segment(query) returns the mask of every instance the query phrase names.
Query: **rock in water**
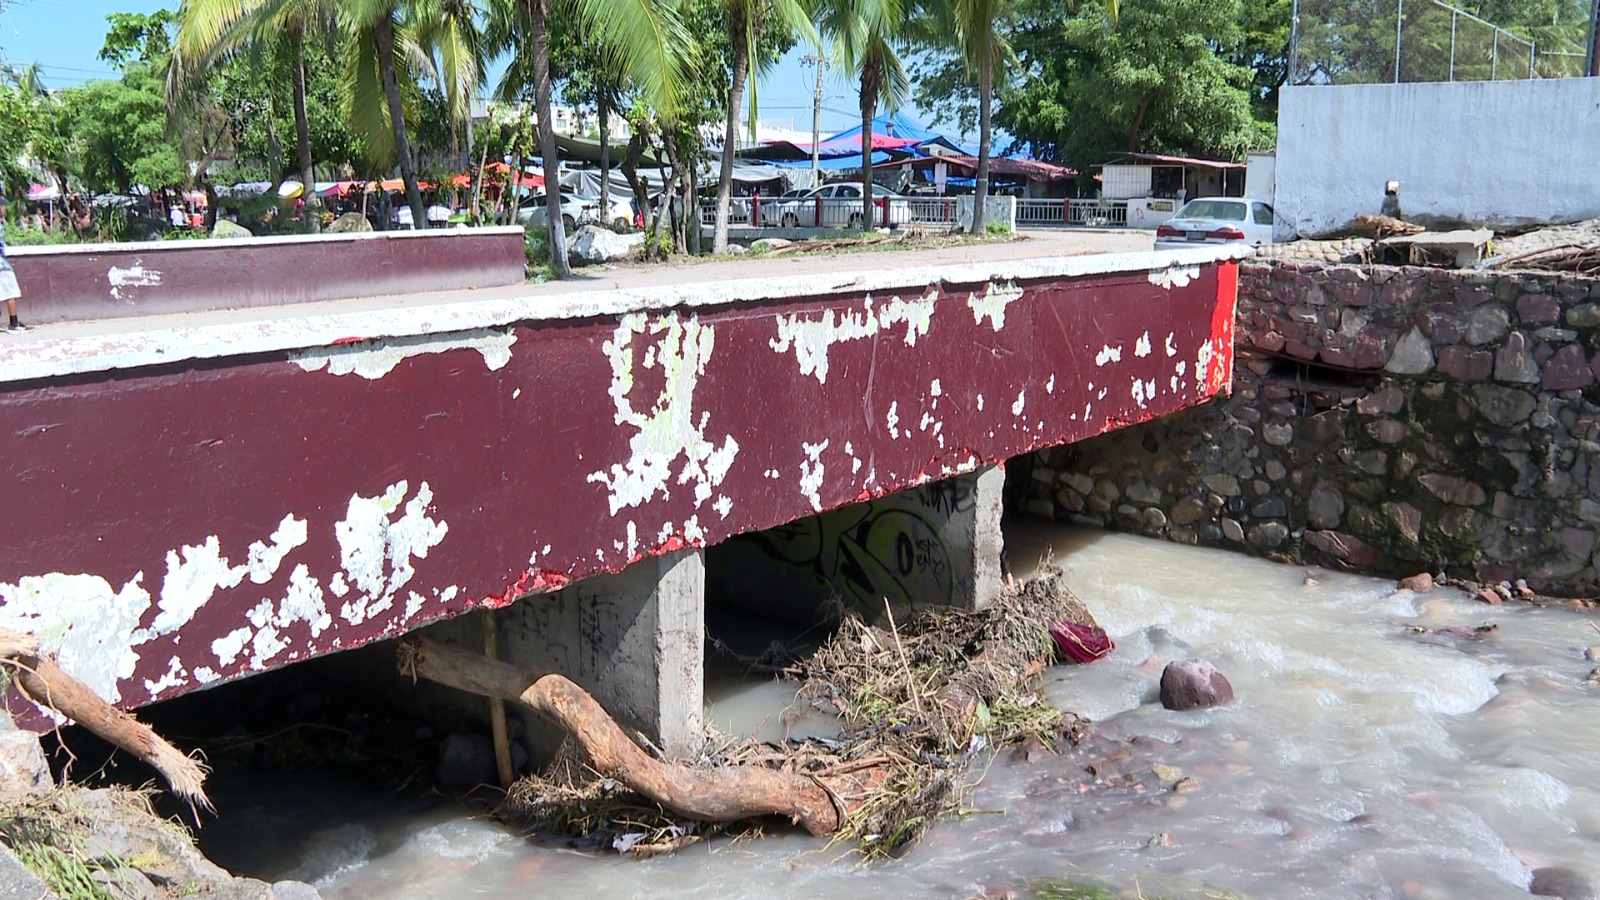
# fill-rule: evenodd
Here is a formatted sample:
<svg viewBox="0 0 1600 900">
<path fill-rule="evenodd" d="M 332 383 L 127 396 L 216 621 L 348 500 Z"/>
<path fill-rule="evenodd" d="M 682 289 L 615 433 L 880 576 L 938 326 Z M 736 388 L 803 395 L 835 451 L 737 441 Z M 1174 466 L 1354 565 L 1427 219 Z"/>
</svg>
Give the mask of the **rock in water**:
<svg viewBox="0 0 1600 900">
<path fill-rule="evenodd" d="M 1214 706 L 1230 702 L 1235 698 L 1230 681 L 1210 662 L 1202 659 L 1191 659 L 1169 663 L 1163 672 L 1160 683 L 1160 700 L 1166 709 L 1180 711 Z"/>
<path fill-rule="evenodd" d="M 1600 895 L 1586 878 L 1571 869 L 1556 867 L 1546 867 L 1533 870 L 1529 892 L 1535 895 L 1561 898 L 1561 900 L 1600 900 Z"/>
<path fill-rule="evenodd" d="M 366 217 L 356 212 L 348 212 L 334 220 L 327 229 L 329 233 L 350 233 L 369 232 L 373 231 L 373 226 Z"/>
<path fill-rule="evenodd" d="M 250 229 L 225 219 L 218 219 L 215 223 L 211 234 L 211 238 L 225 239 L 250 238 L 254 236 Z"/>
<path fill-rule="evenodd" d="M 568 244 L 569 255 L 575 262 L 600 263 L 626 258 L 634 254 L 644 244 L 645 236 L 642 232 L 624 235 L 616 233 L 607 228 L 590 224 L 580 227 Z"/>
<path fill-rule="evenodd" d="M 1431 573 L 1423 572 L 1401 579 L 1397 586 L 1402 589 L 1408 589 L 1418 593 L 1430 592 L 1436 585 Z"/>
</svg>

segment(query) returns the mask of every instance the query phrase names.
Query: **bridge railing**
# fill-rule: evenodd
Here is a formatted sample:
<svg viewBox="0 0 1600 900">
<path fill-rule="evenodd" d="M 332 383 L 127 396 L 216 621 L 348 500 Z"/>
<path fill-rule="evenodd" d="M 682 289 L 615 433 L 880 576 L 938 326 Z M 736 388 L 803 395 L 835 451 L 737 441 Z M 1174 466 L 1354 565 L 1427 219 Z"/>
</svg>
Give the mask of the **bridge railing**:
<svg viewBox="0 0 1600 900">
<path fill-rule="evenodd" d="M 860 198 L 786 198 L 742 197 L 730 199 L 729 224 L 744 227 L 827 228 L 860 228 L 862 224 L 862 204 Z M 921 222 L 918 201 L 902 197 L 875 198 L 871 227 L 890 228 Z M 699 218 L 703 225 L 710 226 L 716 224 L 716 200 L 702 201 Z"/>
<path fill-rule="evenodd" d="M 1060 198 L 1056 199 L 1018 199 L 1017 204 L 1017 223 L 1019 227 L 1126 227 L 1128 223 L 1128 206 L 1126 201 L 1105 201 L 1093 199 Z"/>
</svg>

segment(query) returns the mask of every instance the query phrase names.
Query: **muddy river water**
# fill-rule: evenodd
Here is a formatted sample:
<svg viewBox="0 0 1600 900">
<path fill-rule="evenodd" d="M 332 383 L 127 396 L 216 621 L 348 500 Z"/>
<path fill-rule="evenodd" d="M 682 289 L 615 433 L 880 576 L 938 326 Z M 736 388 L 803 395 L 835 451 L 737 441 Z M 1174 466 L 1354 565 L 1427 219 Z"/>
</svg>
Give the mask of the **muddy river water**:
<svg viewBox="0 0 1600 900">
<path fill-rule="evenodd" d="M 334 787 L 263 787 L 282 809 L 285 791 L 297 791 L 293 826 L 254 848 L 250 874 L 312 880 L 328 898 L 564 897 L 615 898 L 805 897 L 809 898 L 1025 896 L 1033 879 L 1054 878 L 1096 884 L 1128 897 L 1371 898 L 1527 898 L 1531 871 L 1553 865 L 1600 880 L 1600 687 L 1586 687 L 1586 649 L 1600 642 L 1588 616 L 1563 608 L 1483 604 L 1450 589 L 1415 595 L 1387 581 L 1277 564 L 1122 535 L 1018 523 L 1008 525 L 1008 556 L 1019 575 L 1051 547 L 1073 586 L 1120 645 L 1113 656 L 1089 667 L 1061 667 L 1048 673 L 1048 699 L 1084 714 L 1119 752 L 1109 781 L 1129 772 L 1127 784 L 1108 790 L 1088 785 L 1081 757 L 997 758 L 969 797 L 977 814 L 939 825 L 905 861 L 866 867 L 820 840 L 789 834 L 748 842 L 714 841 L 671 856 L 639 861 L 535 844 L 447 803 L 416 813 L 383 801 L 352 803 Z M 1187 713 L 1166 712 L 1155 697 L 1165 661 L 1208 657 L 1231 679 L 1238 699 L 1226 707 Z M 759 685 L 720 696 L 711 716 L 725 728 L 769 726 L 786 697 L 779 687 Z M 1432 629 L 1497 625 L 1481 638 Z"/>
</svg>

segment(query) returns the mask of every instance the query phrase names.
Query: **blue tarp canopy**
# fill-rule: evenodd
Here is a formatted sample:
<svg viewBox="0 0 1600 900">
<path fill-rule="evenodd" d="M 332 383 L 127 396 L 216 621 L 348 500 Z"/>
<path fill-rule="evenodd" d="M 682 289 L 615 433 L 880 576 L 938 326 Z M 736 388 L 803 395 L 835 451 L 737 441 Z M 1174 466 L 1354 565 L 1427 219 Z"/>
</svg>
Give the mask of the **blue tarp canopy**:
<svg viewBox="0 0 1600 900">
<path fill-rule="evenodd" d="M 927 128 L 897 112 L 892 114 L 875 117 L 872 123 L 873 133 L 917 141 L 918 148 L 937 143 L 963 155 L 976 155 L 976 149 L 967 147 L 944 135 Z M 854 139 L 859 142 L 862 127 L 856 126 L 826 138 L 824 143 L 842 139 Z"/>
<path fill-rule="evenodd" d="M 833 157 L 824 157 L 819 160 L 819 168 L 824 171 L 853 170 L 860 168 L 860 151 L 850 155 Z M 767 164 L 780 167 L 809 169 L 813 163 L 807 158 L 802 160 L 772 160 Z M 885 151 L 876 151 L 872 154 L 871 161 L 874 166 L 888 161 L 893 157 Z"/>
</svg>

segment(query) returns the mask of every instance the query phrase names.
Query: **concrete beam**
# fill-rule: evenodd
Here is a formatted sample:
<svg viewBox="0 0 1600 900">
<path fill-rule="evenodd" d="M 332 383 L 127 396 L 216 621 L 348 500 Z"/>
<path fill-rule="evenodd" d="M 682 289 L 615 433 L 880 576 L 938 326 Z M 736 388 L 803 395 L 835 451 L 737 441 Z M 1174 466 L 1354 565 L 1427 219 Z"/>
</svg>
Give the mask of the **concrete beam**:
<svg viewBox="0 0 1600 900">
<path fill-rule="evenodd" d="M 570 678 L 591 692 L 612 717 L 656 743 L 670 757 L 683 757 L 698 751 L 703 740 L 704 635 L 705 568 L 702 551 L 692 550 L 643 559 L 618 574 L 591 577 L 554 593 L 527 597 L 498 613 L 503 659 L 516 664 L 548 668 Z M 531 734 L 538 736 L 547 726 L 527 711 L 522 712 Z"/>
</svg>

